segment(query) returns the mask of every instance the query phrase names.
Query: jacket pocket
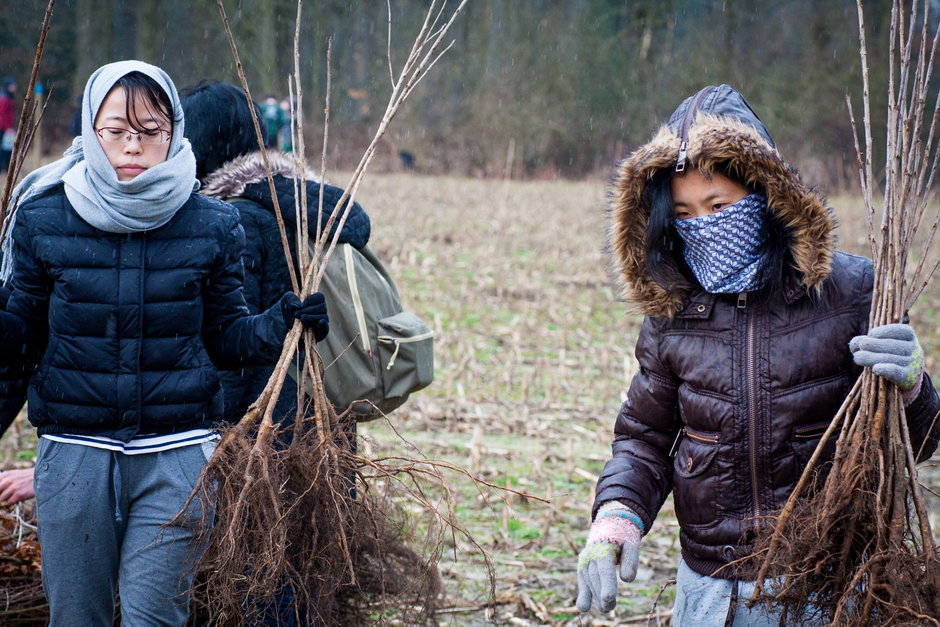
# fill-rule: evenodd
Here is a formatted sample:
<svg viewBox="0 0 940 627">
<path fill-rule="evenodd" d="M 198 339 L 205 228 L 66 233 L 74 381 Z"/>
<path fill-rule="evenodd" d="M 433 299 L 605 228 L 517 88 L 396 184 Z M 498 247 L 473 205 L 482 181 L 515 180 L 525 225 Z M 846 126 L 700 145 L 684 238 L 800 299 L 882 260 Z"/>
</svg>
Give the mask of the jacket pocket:
<svg viewBox="0 0 940 627">
<path fill-rule="evenodd" d="M 798 480 L 818 446 L 823 435 L 830 425 L 829 420 L 794 426 L 792 430 L 791 445 L 795 467 L 794 468 L 794 481 Z M 818 469 L 824 469 L 830 465 L 835 453 L 835 447 L 839 434 L 838 430 L 830 435 L 826 442 L 824 451 L 816 467 Z"/>
<path fill-rule="evenodd" d="M 48 345 L 44 355 L 40 362 L 33 382 L 37 391 L 44 397 L 44 386 L 54 359 L 58 350 L 59 340 L 57 335 L 51 334 Z"/>
<path fill-rule="evenodd" d="M 686 428 L 677 449 L 674 461 L 674 477 L 673 488 L 676 513 L 680 525 L 707 525 L 715 522 L 718 517 L 718 510 L 721 496 L 719 487 L 720 479 L 717 475 L 717 465 L 715 459 L 719 450 L 719 438 L 717 433 L 701 432 Z"/>
</svg>

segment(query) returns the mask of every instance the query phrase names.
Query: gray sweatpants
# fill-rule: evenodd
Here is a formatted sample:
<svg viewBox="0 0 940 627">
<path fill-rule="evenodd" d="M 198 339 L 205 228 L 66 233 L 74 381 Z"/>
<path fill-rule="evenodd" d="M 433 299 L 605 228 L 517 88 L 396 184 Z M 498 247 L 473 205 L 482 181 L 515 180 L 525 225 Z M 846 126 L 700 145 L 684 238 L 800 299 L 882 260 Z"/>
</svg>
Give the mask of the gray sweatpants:
<svg viewBox="0 0 940 627">
<path fill-rule="evenodd" d="M 113 622 L 116 589 L 119 585 L 122 624 L 132 626 L 151 625 L 182 626 L 187 618 L 193 562 L 198 556 L 193 527 L 201 512 L 196 504 L 189 509 L 189 521 L 170 527 L 164 527 L 183 507 L 211 451 L 212 444 L 188 446 L 155 453 L 130 455 L 86 446 L 56 442 L 41 437 L 36 464 L 35 483 L 39 536 L 42 549 L 42 579 L 50 608 L 51 626 L 110 626 Z"/>
<path fill-rule="evenodd" d="M 753 594 L 755 586 L 753 581 L 731 581 L 698 574 L 687 566 L 684 560 L 680 560 L 676 583 L 677 588 L 672 623 L 679 627 L 778 627 L 781 618 L 779 612 L 769 611 L 764 605 L 756 605 L 749 609 L 746 604 Z M 812 606 L 808 606 L 802 620 L 789 622 L 806 627 L 825 625 L 829 623 L 814 615 Z"/>
</svg>

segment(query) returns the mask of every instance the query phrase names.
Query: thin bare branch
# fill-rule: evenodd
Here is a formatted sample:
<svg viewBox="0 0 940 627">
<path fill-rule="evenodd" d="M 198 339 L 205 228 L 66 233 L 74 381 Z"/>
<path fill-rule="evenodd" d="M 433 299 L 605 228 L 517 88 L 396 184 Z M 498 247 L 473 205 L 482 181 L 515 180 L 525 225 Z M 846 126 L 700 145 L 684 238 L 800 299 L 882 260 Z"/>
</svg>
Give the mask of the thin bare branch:
<svg viewBox="0 0 940 627">
<path fill-rule="evenodd" d="M 390 85 L 394 86 L 395 80 L 395 76 L 393 67 L 391 46 L 392 36 L 392 15 L 391 0 L 386 0 L 387 15 L 388 29 L 386 42 L 387 46 L 386 54 L 389 73 Z"/>
<path fill-rule="evenodd" d="M 33 119 L 36 110 L 32 105 L 37 77 L 42 58 L 47 35 L 51 22 L 55 0 L 49 0 L 44 14 L 32 68 L 18 123 L 4 190 L 0 203 L 0 224 L 5 224 L 12 192 L 29 144 L 24 144 L 27 134 L 31 138 L 34 128 Z M 0 244 L 2 244 L 5 233 L 0 233 Z M 27 131 L 28 127 L 33 130 Z"/>
<path fill-rule="evenodd" d="M 350 195 L 350 190 L 355 190 L 365 170 L 371 162 L 378 144 L 393 119 L 417 83 L 426 71 L 427 55 L 433 53 L 440 45 L 440 40 L 448 31 L 469 0 L 463 0 L 441 29 L 441 35 L 431 46 L 430 50 L 426 54 L 423 45 L 419 45 L 419 40 L 426 43 L 423 39 L 434 6 L 433 2 L 426 16 L 425 22 L 402 72 L 391 95 L 384 114 L 376 132 L 354 172 L 346 189 L 337 204 L 337 209 L 329 219 L 325 228 L 325 234 L 330 233 L 340 208 L 345 208 L 354 201 L 354 195 Z M 315 273 L 309 272 L 304 278 L 304 285 L 310 283 L 310 289 L 316 289 L 322 279 L 326 264 L 336 247 L 337 240 L 333 239 L 320 260 L 320 268 Z M 343 210 L 336 226 L 337 231 L 341 230 L 350 212 Z M 425 59 L 416 66 L 413 60 L 421 57 Z M 407 74 L 410 68 L 411 74 Z M 434 61 L 439 57 L 435 56 Z"/>
<path fill-rule="evenodd" d="M 217 4 L 224 28 L 233 56 L 252 119 L 261 156 L 266 173 L 284 253 L 288 264 L 288 269 L 292 287 L 295 293 L 300 293 L 300 288 L 297 277 L 282 215 L 267 154 L 264 138 L 256 112 L 244 69 L 222 0 L 217 0 Z"/>
</svg>

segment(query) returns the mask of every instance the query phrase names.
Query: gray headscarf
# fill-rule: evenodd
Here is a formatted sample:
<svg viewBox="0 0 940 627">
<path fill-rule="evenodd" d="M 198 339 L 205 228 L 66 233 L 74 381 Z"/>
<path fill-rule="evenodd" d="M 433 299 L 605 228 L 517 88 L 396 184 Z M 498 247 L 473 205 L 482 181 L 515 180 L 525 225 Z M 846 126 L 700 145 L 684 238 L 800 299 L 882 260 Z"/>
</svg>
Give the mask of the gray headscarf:
<svg viewBox="0 0 940 627">
<path fill-rule="evenodd" d="M 183 112 L 175 86 L 169 76 L 158 67 L 140 61 L 128 60 L 104 65 L 93 73 L 86 83 L 82 103 L 82 133 L 59 160 L 30 173 L 13 191 L 12 202 L 19 207 L 33 197 L 63 181 L 68 200 L 77 213 L 90 225 L 110 233 L 128 233 L 146 231 L 166 225 L 198 186 L 195 159 L 189 142 L 184 136 Z M 156 81 L 169 97 L 175 120 L 167 160 L 148 169 L 129 181 L 119 181 L 116 173 L 100 145 L 94 129 L 94 122 L 101 104 L 116 82 L 122 77 L 136 70 Z M 0 280 L 7 282 L 12 273 L 12 229 L 15 212 L 10 212 L 4 230 L 7 234 L 3 246 L 3 257 Z"/>
</svg>

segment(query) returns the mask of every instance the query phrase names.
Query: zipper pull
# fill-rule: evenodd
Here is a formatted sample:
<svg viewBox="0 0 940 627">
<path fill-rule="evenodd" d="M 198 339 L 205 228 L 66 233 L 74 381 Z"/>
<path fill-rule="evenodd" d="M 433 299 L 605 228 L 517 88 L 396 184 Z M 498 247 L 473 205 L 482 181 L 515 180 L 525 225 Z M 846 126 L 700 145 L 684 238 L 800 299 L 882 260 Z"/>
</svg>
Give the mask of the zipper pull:
<svg viewBox="0 0 940 627">
<path fill-rule="evenodd" d="M 700 106 L 706 96 L 714 92 L 718 88 L 712 87 L 706 87 L 699 91 L 691 102 L 683 117 L 679 131 L 680 146 L 675 169 L 676 174 L 684 172 L 686 168 L 689 131 Z"/>
<path fill-rule="evenodd" d="M 687 148 L 688 144 L 687 140 L 683 139 L 680 145 L 679 149 L 677 162 L 675 168 L 675 172 L 680 173 L 684 172 L 686 168 L 687 156 Z"/>
<path fill-rule="evenodd" d="M 683 427 L 678 433 L 670 450 L 669 455 L 670 458 L 675 457 L 679 446 L 680 441 L 685 433 L 686 429 Z"/>
<path fill-rule="evenodd" d="M 742 292 L 738 294 L 737 305 L 735 306 L 739 309 L 745 309 L 747 302 L 747 292 Z"/>
</svg>

